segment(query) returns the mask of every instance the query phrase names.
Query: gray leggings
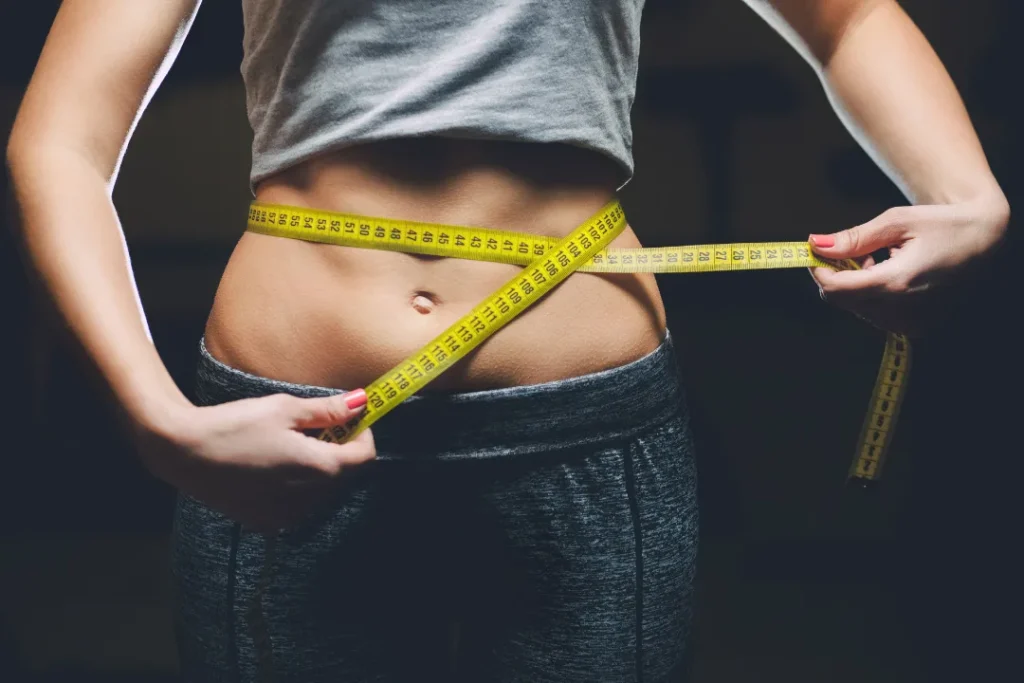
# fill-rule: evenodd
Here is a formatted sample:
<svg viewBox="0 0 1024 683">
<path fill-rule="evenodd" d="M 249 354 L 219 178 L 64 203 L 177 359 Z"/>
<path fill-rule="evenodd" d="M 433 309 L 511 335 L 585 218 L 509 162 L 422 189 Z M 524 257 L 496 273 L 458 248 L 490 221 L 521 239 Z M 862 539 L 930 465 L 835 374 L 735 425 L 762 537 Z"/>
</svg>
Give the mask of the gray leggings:
<svg viewBox="0 0 1024 683">
<path fill-rule="evenodd" d="M 173 565 L 178 597 L 176 616 L 181 667 L 185 681 L 386 682 L 658 683 L 684 680 L 697 538 L 696 480 L 688 422 L 670 338 L 653 353 L 623 367 L 554 383 L 458 394 L 426 394 L 413 397 L 373 427 L 379 458 L 345 475 L 330 514 L 280 535 L 276 543 L 258 620 L 249 609 L 264 566 L 265 539 L 190 498 L 180 495 L 175 521 Z M 306 397 L 328 395 L 332 390 L 273 381 L 235 370 L 212 358 L 203 347 L 198 373 L 197 399 L 210 404 L 282 392 Z"/>
</svg>

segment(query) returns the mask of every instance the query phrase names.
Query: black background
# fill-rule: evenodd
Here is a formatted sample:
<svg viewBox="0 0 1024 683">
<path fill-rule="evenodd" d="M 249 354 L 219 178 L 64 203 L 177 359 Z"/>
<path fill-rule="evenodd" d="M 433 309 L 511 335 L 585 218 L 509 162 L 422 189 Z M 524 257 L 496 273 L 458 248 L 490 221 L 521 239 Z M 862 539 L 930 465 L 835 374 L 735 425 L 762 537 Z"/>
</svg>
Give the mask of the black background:
<svg viewBox="0 0 1024 683">
<path fill-rule="evenodd" d="M 889 476 L 873 491 L 842 487 L 849 449 L 882 340 L 850 317 L 823 307 L 805 276 L 763 278 L 757 274 L 661 279 L 673 332 L 680 342 L 699 444 L 705 545 L 712 551 L 702 566 L 702 602 L 697 653 L 716 649 L 709 634 L 730 631 L 714 617 L 743 586 L 795 583 L 842 595 L 854 585 L 885 598 L 871 603 L 871 624 L 892 622 L 907 630 L 908 650 L 882 656 L 865 650 L 862 659 L 885 671 L 890 656 L 903 678 L 889 679 L 868 671 L 844 680 L 976 680 L 1021 668 L 1009 660 L 1015 641 L 1018 520 L 1019 427 L 1017 262 L 1020 244 L 1011 224 L 1011 238 L 990 265 L 948 297 L 949 320 L 915 346 L 914 372 Z M 6 554 L 26 548 L 113 535 L 161 536 L 168 532 L 173 493 L 141 472 L 103 394 L 58 335 L 46 359 L 45 387 L 34 387 L 39 311 L 10 235 L 0 235 L 0 290 L 3 296 L 2 471 L 0 478 L 0 526 Z M 700 141 L 698 159 L 706 178 L 708 232 L 720 241 L 743 240 L 745 228 L 728 219 L 736 198 L 730 149 L 739 118 L 788 116 L 803 98 L 774 63 L 731 61 L 665 65 L 642 60 L 637 103 L 646 121 L 695 126 Z M 1022 3 L 992 2 L 994 21 L 970 73 L 946 59 L 962 90 L 999 180 L 1015 209 L 1022 201 L 1021 65 L 1020 28 L 1024 23 Z M 783 514 L 787 496 L 768 490 L 753 504 L 735 481 L 752 478 L 766 458 L 785 462 L 789 446 L 758 407 L 788 405 L 799 412 L 786 439 L 823 445 L 828 475 L 787 472 L 785 485 L 800 489 L 831 481 L 808 514 L 822 517 L 818 534 L 762 537 L 746 533 L 751 516 Z M 157 101 L 201 84 L 237 79 L 241 34 L 239 9 L 234 2 L 207 2 Z M 37 1 L 0 6 L 0 87 L 17 93 L 26 85 L 57 3 Z M 882 209 L 905 201 L 853 143 L 830 158 L 822 171 L 839 193 Z M 182 386 L 187 388 L 205 310 L 198 304 L 193 314 L 150 318 L 156 343 Z M 0 663 L 18 680 L 107 676 L 50 661 L 42 670 L 23 661 L 19 619 L 6 610 L 0 633 Z M 137 273 L 169 263 L 223 265 L 231 246 L 228 242 L 162 249 L 132 245 Z M 741 366 L 757 361 L 783 364 L 837 386 L 849 385 L 849 402 L 820 398 L 813 378 L 783 384 L 759 382 Z M 712 0 L 673 3 L 649 1 L 644 22 L 682 21 Z M 923 29 L 942 26 L 949 2 L 904 3 Z M 816 643 L 813 622 L 804 622 L 789 635 L 810 658 L 837 645 Z M 772 670 L 704 680 L 801 680 L 782 663 Z M 763 320 L 765 310 L 777 311 L 788 327 L 745 334 L 742 320 Z M 636 179 L 623 196 L 629 213 L 641 199 L 646 164 L 638 146 Z M 755 623 L 772 623 L 754 603 L 730 607 L 728 613 Z M 60 581 L 76 567 L 48 567 L 40 553 L 39 581 Z M 945 59 L 956 38 L 954 30 L 936 48 Z M 839 405 L 853 407 L 841 418 L 820 412 Z M 779 239 L 799 239 L 802 233 L 780 226 Z M 42 396 L 42 409 L 33 408 L 28 396 Z M 740 651 L 721 655 L 741 659 L 753 654 Z M 795 162 L 780 158 L 778 172 Z M 871 530 L 857 533 L 859 519 Z M 779 614 L 780 629 L 792 622 Z M 719 546 L 736 550 L 716 556 Z"/>
</svg>

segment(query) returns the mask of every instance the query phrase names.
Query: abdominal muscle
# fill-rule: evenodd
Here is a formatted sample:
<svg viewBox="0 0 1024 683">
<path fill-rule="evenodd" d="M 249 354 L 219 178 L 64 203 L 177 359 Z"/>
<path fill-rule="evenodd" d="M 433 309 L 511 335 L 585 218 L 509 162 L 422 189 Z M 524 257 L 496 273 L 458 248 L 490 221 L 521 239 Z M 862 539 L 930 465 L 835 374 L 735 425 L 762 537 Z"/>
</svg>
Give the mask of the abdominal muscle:
<svg viewBox="0 0 1024 683">
<path fill-rule="evenodd" d="M 206 347 L 214 357 L 235 368 L 261 376 L 294 383 L 350 389 L 366 385 L 422 347 L 522 269 L 516 266 L 324 245 L 246 232 L 237 244 L 219 286 L 205 332 Z M 619 175 L 611 161 L 594 152 L 566 146 L 418 137 L 354 146 L 307 161 L 260 183 L 255 192 L 258 201 L 379 217 L 482 227 L 555 236 L 566 235 L 612 199 Z M 664 338 L 664 309 L 652 274 L 601 275 L 577 272 L 430 385 L 427 390 L 476 390 L 556 381 L 625 364 L 654 350 Z M 641 246 L 629 227 L 612 244 L 618 247 Z"/>
</svg>

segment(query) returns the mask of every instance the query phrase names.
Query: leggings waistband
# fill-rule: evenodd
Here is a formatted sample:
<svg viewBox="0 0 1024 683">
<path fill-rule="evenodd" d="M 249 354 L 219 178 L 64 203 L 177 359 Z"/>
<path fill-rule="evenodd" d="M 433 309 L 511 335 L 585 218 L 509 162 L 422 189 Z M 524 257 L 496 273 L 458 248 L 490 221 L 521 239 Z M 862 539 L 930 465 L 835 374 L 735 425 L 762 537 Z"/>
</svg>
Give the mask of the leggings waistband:
<svg viewBox="0 0 1024 683">
<path fill-rule="evenodd" d="M 411 397 L 372 427 L 379 459 L 447 459 L 499 457 L 597 446 L 627 439 L 685 410 L 672 339 L 668 334 L 656 350 L 635 361 L 611 369 L 552 382 L 481 391 L 419 394 Z M 201 339 L 196 391 L 200 404 L 208 405 L 284 392 L 298 397 L 316 397 L 337 394 L 342 390 L 279 381 L 254 375 L 231 367 L 212 357 Z"/>
</svg>

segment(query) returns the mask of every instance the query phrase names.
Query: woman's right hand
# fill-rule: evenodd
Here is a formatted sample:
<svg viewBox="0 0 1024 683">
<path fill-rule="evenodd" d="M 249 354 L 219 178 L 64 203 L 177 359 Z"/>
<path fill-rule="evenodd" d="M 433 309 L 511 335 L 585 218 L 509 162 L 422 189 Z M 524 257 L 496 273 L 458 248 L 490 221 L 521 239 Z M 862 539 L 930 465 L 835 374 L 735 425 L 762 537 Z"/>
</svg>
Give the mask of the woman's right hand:
<svg viewBox="0 0 1024 683">
<path fill-rule="evenodd" d="M 304 399 L 282 394 L 187 409 L 168 429 L 146 432 L 140 439 L 141 456 L 152 473 L 191 496 L 253 530 L 271 532 L 293 525 L 313 511 L 317 504 L 326 500 L 346 469 L 375 458 L 374 441 L 368 429 L 346 444 L 329 443 L 304 434 L 303 430 L 319 430 L 353 420 L 364 410 L 365 392 L 358 390 L 329 397 Z"/>
<path fill-rule="evenodd" d="M 301 432 L 350 421 L 358 409 L 347 408 L 344 397 L 304 399 L 278 395 L 197 409 L 182 395 L 155 348 L 140 303 L 115 206 L 110 199 L 130 133 L 179 50 L 200 4 L 199 0 L 169 0 L 154 4 L 129 0 L 63 0 L 19 109 L 7 146 L 10 185 L 17 207 L 17 232 L 24 245 L 28 265 L 38 277 L 77 343 L 102 377 L 140 436 L 139 450 L 151 472 L 162 479 L 246 525 L 275 530 L 299 520 L 330 493 L 345 468 L 374 457 L 373 439 L 367 432 L 345 445 L 322 442 Z"/>
</svg>

